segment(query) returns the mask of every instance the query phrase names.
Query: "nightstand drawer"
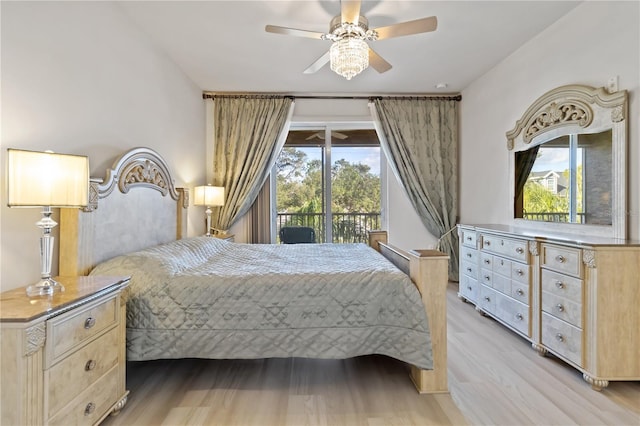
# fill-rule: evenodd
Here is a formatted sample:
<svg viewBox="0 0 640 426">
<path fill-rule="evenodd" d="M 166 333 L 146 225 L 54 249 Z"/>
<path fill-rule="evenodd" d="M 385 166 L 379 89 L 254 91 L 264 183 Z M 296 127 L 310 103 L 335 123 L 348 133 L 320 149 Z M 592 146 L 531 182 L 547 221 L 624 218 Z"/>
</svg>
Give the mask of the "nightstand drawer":
<svg viewBox="0 0 640 426">
<path fill-rule="evenodd" d="M 116 295 L 112 295 L 105 299 L 99 299 L 83 308 L 66 313 L 52 319 L 47 322 L 47 338 L 51 339 L 48 347 L 46 363 L 47 368 L 54 364 L 69 351 L 88 341 L 103 331 L 117 324 L 118 320 L 118 311 Z"/>
<path fill-rule="evenodd" d="M 105 375 L 82 392 L 58 414 L 49 420 L 48 425 L 78 425 L 82 424 L 93 425 L 106 413 L 120 396 L 118 393 L 118 375 L 119 371 L 118 367 L 114 367 Z"/>
<path fill-rule="evenodd" d="M 45 393 L 49 395 L 48 402 L 47 417 L 52 417 L 73 399 L 115 366 L 118 364 L 118 355 L 119 348 L 118 344 L 119 330 L 115 328 L 106 334 L 95 340 L 63 360 L 45 373 Z"/>
</svg>

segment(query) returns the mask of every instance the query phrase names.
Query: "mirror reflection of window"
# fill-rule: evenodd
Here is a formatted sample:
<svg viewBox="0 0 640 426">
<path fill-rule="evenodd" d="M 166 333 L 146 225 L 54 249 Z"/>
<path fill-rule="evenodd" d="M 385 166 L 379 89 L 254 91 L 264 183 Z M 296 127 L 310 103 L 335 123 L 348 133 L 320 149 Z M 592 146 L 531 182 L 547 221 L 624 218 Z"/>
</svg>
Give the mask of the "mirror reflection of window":
<svg viewBox="0 0 640 426">
<path fill-rule="evenodd" d="M 601 133 L 565 135 L 524 151 L 515 153 L 516 175 L 516 194 L 515 207 L 516 217 L 538 221 L 580 223 L 599 225 L 612 225 L 612 201 L 611 197 L 613 181 L 612 170 L 612 149 L 611 142 L 612 132 L 609 130 Z"/>
</svg>

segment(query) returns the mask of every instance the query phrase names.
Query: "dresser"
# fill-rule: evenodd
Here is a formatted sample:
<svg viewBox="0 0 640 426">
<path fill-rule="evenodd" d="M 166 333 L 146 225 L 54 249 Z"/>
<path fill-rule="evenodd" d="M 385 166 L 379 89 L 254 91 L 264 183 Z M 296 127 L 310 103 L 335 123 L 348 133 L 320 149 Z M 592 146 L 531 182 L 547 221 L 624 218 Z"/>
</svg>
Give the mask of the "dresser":
<svg viewBox="0 0 640 426">
<path fill-rule="evenodd" d="M 27 298 L 24 287 L 0 293 L 1 382 L 1 407 L 0 424 L 7 425 L 91 425 L 99 423 L 112 412 L 119 412 L 126 403 L 128 392 L 125 388 L 125 330 L 126 324 L 124 300 L 122 294 L 129 281 L 129 277 L 57 277 L 66 290 L 49 297 Z"/>
<path fill-rule="evenodd" d="M 640 242 L 605 238 L 582 236 L 579 241 L 574 235 L 548 234 L 505 225 L 458 225 L 460 245 L 460 273 L 459 298 L 475 305 L 479 312 L 496 320 L 509 329 L 527 339 L 541 355 L 552 354 L 583 373 L 583 378 L 596 390 L 600 390 L 615 380 L 640 380 L 640 258 Z"/>
</svg>

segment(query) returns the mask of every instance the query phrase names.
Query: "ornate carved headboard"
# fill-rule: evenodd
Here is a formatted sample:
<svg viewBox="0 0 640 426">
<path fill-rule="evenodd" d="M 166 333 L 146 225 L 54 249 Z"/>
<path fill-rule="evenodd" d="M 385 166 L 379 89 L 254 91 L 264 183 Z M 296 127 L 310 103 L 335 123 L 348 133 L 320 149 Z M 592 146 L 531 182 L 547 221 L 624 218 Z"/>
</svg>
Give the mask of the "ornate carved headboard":
<svg viewBox="0 0 640 426">
<path fill-rule="evenodd" d="M 159 154 L 149 148 L 134 148 L 121 156 L 106 173 L 105 179 L 92 179 L 90 187 L 89 206 L 84 209 L 61 209 L 60 222 L 60 249 L 59 274 L 63 276 L 85 275 L 97 264 L 112 257 L 181 238 L 186 236 L 186 210 L 189 202 L 187 189 L 175 187 L 167 164 Z"/>
</svg>

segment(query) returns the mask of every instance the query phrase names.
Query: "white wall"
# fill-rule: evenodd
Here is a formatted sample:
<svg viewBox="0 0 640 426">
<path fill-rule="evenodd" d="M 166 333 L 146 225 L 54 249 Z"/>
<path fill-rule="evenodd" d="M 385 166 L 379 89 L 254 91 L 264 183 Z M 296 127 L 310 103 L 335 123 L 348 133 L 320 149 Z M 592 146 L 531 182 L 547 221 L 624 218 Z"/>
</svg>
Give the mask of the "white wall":
<svg viewBox="0 0 640 426">
<path fill-rule="evenodd" d="M 631 239 L 640 239 L 640 144 L 639 140 L 640 84 L 640 2 L 595 2 L 589 1 L 581 4 L 462 91 L 461 114 L 460 176 L 461 223 L 508 223 L 509 202 L 508 157 L 505 133 L 514 127 L 516 121 L 537 98 L 555 87 L 570 84 L 584 84 L 598 87 L 605 86 L 610 77 L 619 76 L 619 89 L 628 89 L 630 97 L 629 124 L 629 207 L 631 212 L 630 235 Z"/>
<path fill-rule="evenodd" d="M 92 176 L 104 177 L 104 172 L 121 153 L 136 146 L 151 147 L 168 160 L 177 185 L 190 187 L 205 183 L 205 168 L 202 162 L 205 152 L 205 138 L 204 105 L 200 91 L 166 55 L 152 46 L 146 37 L 121 12 L 117 4 L 108 2 L 1 2 L 2 154 L 3 182 L 6 147 L 89 155 Z M 0 269 L 0 290 L 5 290 L 30 284 L 39 278 L 39 230 L 34 224 L 40 217 L 39 209 L 10 209 L 6 207 L 5 185 L 2 186 Z M 190 235 L 204 231 L 202 208 L 190 208 Z"/>
</svg>

